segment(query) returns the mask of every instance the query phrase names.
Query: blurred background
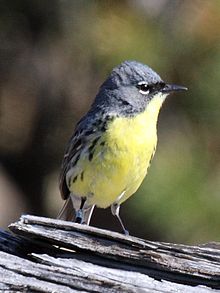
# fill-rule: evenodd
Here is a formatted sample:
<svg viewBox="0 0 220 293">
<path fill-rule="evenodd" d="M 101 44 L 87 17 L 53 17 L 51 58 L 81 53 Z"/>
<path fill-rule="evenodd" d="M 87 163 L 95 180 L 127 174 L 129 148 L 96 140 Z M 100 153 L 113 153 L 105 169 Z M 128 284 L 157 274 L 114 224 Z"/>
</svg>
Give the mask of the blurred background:
<svg viewBox="0 0 220 293">
<path fill-rule="evenodd" d="M 88 109 L 100 85 L 114 66 L 127 59 L 137 60 L 147 64 L 159 73 L 165 81 L 187 86 L 190 91 L 168 97 L 160 115 L 158 125 L 158 148 L 147 177 L 138 192 L 121 207 L 121 215 L 130 234 L 148 239 L 187 243 L 197 243 L 213 241 L 220 241 L 220 179 L 220 0 L 209 1 L 201 0 L 188 1 L 158 0 L 124 0 L 106 1 L 84 0 L 22 1 L 0 0 L 0 227 L 5 227 L 24 213 L 55 217 L 63 204 L 58 189 L 58 177 L 65 146 L 77 121 Z M 116 219 L 112 217 L 109 210 L 96 209 L 92 221 L 93 225 L 119 231 L 120 227 Z"/>
</svg>

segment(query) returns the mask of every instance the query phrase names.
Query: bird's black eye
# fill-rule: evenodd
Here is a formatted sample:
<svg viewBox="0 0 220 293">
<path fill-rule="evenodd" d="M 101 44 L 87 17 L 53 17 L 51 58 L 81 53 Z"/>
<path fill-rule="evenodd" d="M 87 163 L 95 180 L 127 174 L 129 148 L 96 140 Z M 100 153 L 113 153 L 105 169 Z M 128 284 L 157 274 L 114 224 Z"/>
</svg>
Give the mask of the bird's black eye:
<svg viewBox="0 0 220 293">
<path fill-rule="evenodd" d="M 138 89 L 140 93 L 146 95 L 150 93 L 150 86 L 145 82 L 139 82 L 137 86 Z"/>
</svg>

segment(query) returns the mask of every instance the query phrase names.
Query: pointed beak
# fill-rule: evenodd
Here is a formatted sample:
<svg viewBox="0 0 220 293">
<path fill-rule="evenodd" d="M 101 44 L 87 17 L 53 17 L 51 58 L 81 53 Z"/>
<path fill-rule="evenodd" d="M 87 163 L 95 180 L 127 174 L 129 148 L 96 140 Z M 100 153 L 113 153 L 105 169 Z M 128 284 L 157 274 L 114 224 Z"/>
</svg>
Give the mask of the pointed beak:
<svg viewBox="0 0 220 293">
<path fill-rule="evenodd" d="M 184 91 L 189 89 L 187 88 L 186 87 L 172 84 L 166 84 L 164 88 L 162 90 L 163 93 L 169 93 L 179 91 Z"/>
</svg>

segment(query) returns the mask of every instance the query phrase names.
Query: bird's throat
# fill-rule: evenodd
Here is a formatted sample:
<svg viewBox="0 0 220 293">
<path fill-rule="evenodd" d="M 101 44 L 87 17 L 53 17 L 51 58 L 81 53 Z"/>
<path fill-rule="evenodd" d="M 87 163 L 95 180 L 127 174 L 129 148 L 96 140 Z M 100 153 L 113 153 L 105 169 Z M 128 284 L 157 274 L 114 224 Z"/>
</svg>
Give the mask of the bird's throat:
<svg viewBox="0 0 220 293">
<path fill-rule="evenodd" d="M 121 143 L 127 143 L 130 141 L 136 142 L 138 144 L 144 142 L 153 140 L 154 142 L 156 139 L 156 129 L 159 111 L 166 97 L 165 95 L 158 94 L 149 102 L 144 112 L 140 113 L 135 116 L 131 117 L 119 117 L 112 121 L 110 125 L 108 130 L 110 136 L 113 141 L 120 139 Z"/>
</svg>

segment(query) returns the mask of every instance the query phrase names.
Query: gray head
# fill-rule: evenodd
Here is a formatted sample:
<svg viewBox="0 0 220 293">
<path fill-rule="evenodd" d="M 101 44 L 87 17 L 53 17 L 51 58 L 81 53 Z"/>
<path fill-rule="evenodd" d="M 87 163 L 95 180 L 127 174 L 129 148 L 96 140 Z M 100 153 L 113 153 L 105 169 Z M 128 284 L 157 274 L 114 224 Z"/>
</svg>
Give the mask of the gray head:
<svg viewBox="0 0 220 293">
<path fill-rule="evenodd" d="M 181 86 L 167 84 L 161 79 L 159 75 L 146 65 L 135 61 L 125 61 L 113 69 L 110 75 L 102 85 L 93 105 L 91 109 L 98 108 L 113 113 L 117 113 L 121 115 L 134 115 L 145 110 L 150 100 L 156 95 L 160 93 L 164 98 L 170 93 L 174 91 L 186 90 L 186 88 Z"/>
</svg>

